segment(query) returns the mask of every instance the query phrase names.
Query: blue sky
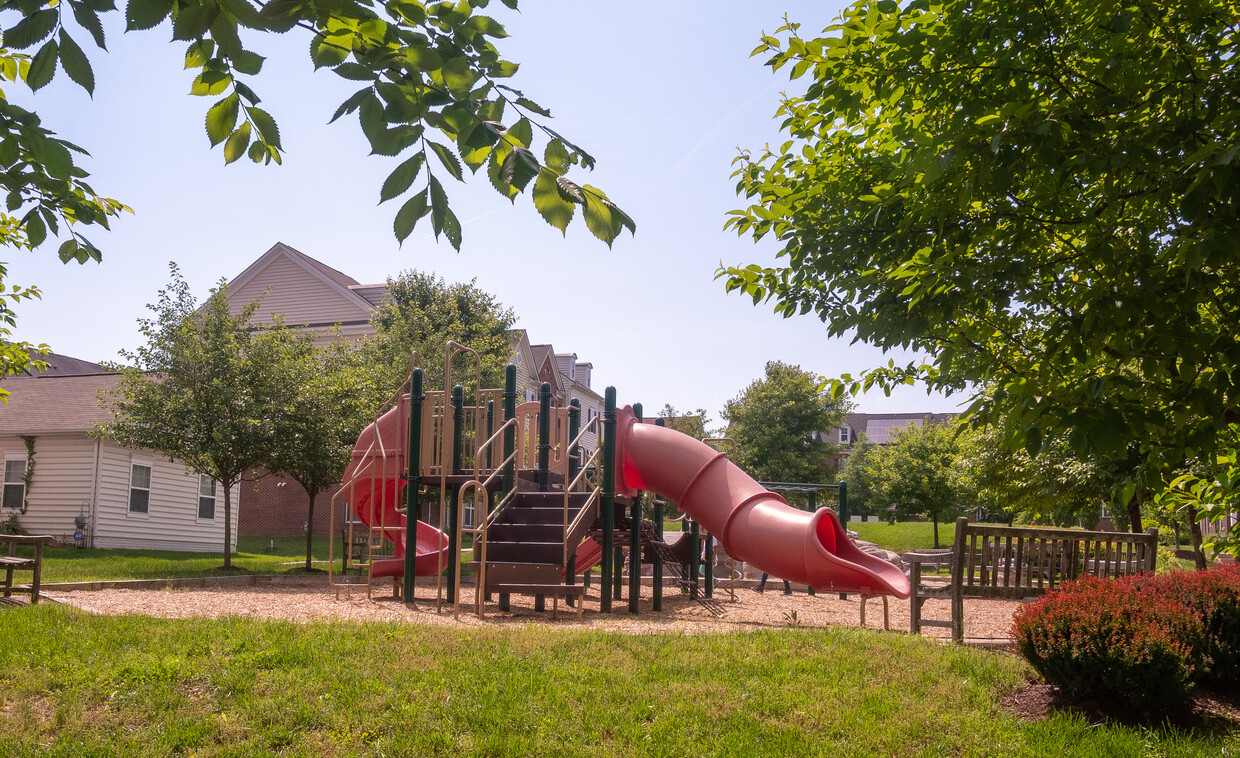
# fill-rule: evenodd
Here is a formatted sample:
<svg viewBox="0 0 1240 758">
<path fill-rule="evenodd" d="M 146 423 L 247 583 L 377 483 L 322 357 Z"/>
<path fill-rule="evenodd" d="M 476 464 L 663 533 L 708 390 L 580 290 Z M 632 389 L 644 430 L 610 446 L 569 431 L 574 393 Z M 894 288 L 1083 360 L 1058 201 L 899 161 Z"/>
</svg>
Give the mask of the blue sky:
<svg viewBox="0 0 1240 758">
<path fill-rule="evenodd" d="M 728 210 L 741 206 L 729 173 L 738 149 L 783 141 L 773 116 L 788 79 L 749 57 L 762 32 L 780 26 L 785 11 L 809 31 L 829 25 L 840 5 L 820 2 L 604 2 L 526 0 L 517 15 L 494 2 L 489 10 L 512 35 L 498 44 L 505 57 L 522 64 L 513 85 L 554 112 L 553 127 L 594 154 L 598 168 L 575 179 L 601 188 L 637 221 L 637 236 L 622 235 L 611 250 L 588 234 L 578 215 L 565 237 L 542 221 L 525 195 L 512 205 L 493 191 L 485 178 L 447 187 L 465 236 L 461 253 L 432 238 L 427 221 L 400 247 L 390 229 L 399 201 L 377 206 L 379 187 L 400 159 L 373 157 L 354 118 L 325 123 L 357 85 L 311 67 L 306 35 L 298 30 L 251 46 L 269 57 L 262 73 L 250 82 L 280 125 L 286 153 L 284 166 L 224 165 L 221 150 L 211 150 L 202 123 L 211 99 L 188 96 L 192 75 L 183 70 L 184 43 L 170 43 L 170 26 L 124 35 L 116 17 L 108 28 L 109 54 L 89 47 L 98 83 L 93 101 L 62 73 L 34 97 L 10 86 L 9 98 L 35 107 L 48 127 L 92 152 L 84 162 L 96 192 L 129 203 L 137 212 L 114 223 L 112 232 L 87 234 L 105 252 L 102 264 L 60 265 L 51 242 L 33 254 L 7 252 L 10 283 L 39 285 L 44 299 L 20 306 L 16 336 L 89 361 L 111 359 L 138 344 L 137 322 L 168 278 L 168 261 L 175 261 L 200 297 L 219 279 L 231 279 L 278 240 L 369 284 L 414 267 L 456 281 L 473 279 L 514 311 L 534 342 L 548 342 L 595 365 L 595 386 L 616 385 L 621 402 L 707 409 L 715 420 L 723 404 L 760 375 L 766 360 L 778 359 L 830 377 L 896 358 L 866 346 L 826 338 L 824 324 L 811 317 L 783 319 L 746 298 L 726 294 L 713 275 L 720 264 L 773 262 L 775 245 L 748 241 L 721 229 Z M 857 399 L 860 411 L 952 410 L 958 401 L 911 388 L 888 398 L 876 392 Z"/>
</svg>

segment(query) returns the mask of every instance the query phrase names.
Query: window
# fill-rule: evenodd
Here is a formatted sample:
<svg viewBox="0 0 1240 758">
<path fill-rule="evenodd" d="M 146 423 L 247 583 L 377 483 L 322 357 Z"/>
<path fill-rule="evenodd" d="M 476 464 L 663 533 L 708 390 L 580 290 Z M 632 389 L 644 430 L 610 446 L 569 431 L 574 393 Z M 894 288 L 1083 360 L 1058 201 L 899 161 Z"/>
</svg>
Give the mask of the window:
<svg viewBox="0 0 1240 758">
<path fill-rule="evenodd" d="M 24 503 L 25 487 L 24 481 L 26 470 L 26 459 L 21 459 L 5 461 L 5 466 L 3 492 L 3 508 L 20 509 Z"/>
<path fill-rule="evenodd" d="M 151 479 L 151 465 L 133 463 L 131 467 L 131 479 L 129 503 L 129 512 L 145 514 L 149 512 L 149 506 Z"/>
<path fill-rule="evenodd" d="M 198 518 L 205 520 L 214 520 L 215 516 L 216 496 L 216 481 L 205 475 L 200 475 L 200 480 L 198 504 Z"/>
<path fill-rule="evenodd" d="M 464 518 L 464 526 L 473 528 L 474 524 L 475 510 L 472 497 L 465 502 L 463 518 Z"/>
<path fill-rule="evenodd" d="M 838 442 L 841 444 L 847 444 L 851 443 L 850 428 L 846 425 L 839 428 Z"/>
</svg>

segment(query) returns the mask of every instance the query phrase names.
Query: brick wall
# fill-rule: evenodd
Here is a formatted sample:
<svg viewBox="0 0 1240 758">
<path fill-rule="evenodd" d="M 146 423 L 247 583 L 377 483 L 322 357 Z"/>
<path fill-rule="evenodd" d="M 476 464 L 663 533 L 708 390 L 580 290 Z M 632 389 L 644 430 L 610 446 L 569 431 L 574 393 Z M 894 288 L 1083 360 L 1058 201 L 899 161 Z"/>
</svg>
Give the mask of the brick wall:
<svg viewBox="0 0 1240 758">
<path fill-rule="evenodd" d="M 302 486 L 291 478 L 268 474 L 255 479 L 247 475 L 242 481 L 238 512 L 237 535 L 265 537 L 302 536 L 307 515 L 308 495 Z M 343 507 L 339 507 L 334 528 L 329 523 L 331 497 L 339 487 L 333 487 L 326 491 L 320 492 L 316 499 L 314 532 L 317 536 L 338 535 L 343 524 Z"/>
</svg>

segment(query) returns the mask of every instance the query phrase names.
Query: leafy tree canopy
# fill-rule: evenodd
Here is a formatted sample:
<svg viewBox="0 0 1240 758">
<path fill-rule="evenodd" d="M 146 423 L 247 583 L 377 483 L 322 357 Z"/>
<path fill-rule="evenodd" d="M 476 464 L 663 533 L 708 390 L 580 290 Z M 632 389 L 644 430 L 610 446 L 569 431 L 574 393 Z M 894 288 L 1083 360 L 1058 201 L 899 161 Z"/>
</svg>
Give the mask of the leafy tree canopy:
<svg viewBox="0 0 1240 758">
<path fill-rule="evenodd" d="M 771 235 L 782 244 L 778 266 L 736 266 L 720 271 L 729 290 L 772 301 L 783 315 L 816 312 L 832 336 L 848 335 L 883 348 L 908 348 L 930 356 L 927 363 L 879 367 L 835 385 L 838 392 L 924 380 L 932 390 L 973 393 L 972 417 L 1002 426 L 1001 442 L 1036 453 L 1061 438 L 1078 454 L 1137 461 L 1119 500 L 1129 501 L 1142 481 L 1151 485 L 1199 453 L 1210 459 L 1220 430 L 1240 419 L 1240 235 L 1238 225 L 1240 86 L 1235 48 L 1238 8 L 1222 0 L 1030 3 L 993 0 L 860 0 L 819 36 L 803 36 L 794 22 L 765 37 L 755 53 L 807 84 L 803 95 L 787 95 L 779 110 L 787 142 L 737 159 L 737 188 L 752 204 L 731 214 L 727 227 L 758 239 Z"/>
<path fill-rule="evenodd" d="M 712 434 L 709 425 L 711 421 L 705 409 L 699 408 L 692 412 L 685 412 L 677 409 L 669 403 L 665 403 L 662 409 L 658 410 L 657 417 L 665 420 L 665 425 L 670 428 L 699 440 L 705 439 Z"/>
<path fill-rule="evenodd" d="M 939 521 L 953 518 L 965 507 L 972 504 L 975 492 L 967 469 L 961 465 L 961 448 L 955 424 L 928 422 L 894 430 L 892 441 L 876 450 L 866 472 L 873 491 L 873 501 L 894 506 L 892 518 L 903 519 L 910 515 L 922 515 L 930 517 L 934 523 L 935 547 L 939 546 Z"/>
<path fill-rule="evenodd" d="M 275 452 L 282 419 L 294 403 L 301 378 L 294 371 L 308 344 L 304 337 L 278 324 L 252 330 L 251 318 L 258 304 L 252 302 L 235 315 L 230 313 L 226 286 L 222 281 L 199 308 L 174 263 L 171 283 L 149 307 L 156 317 L 139 321 L 139 330 L 147 342 L 133 353 L 122 353 L 133 365 L 113 366 L 123 377 L 101 400 L 114 417 L 97 431 L 123 445 L 157 451 L 218 482 L 223 487 L 225 527 L 224 566 L 231 569 L 232 489 L 248 469 L 269 466 Z"/>
<path fill-rule="evenodd" d="M 842 421 L 845 404 L 820 390 L 821 377 L 795 366 L 776 361 L 766 363 L 764 377 L 754 381 L 735 398 L 727 402 L 722 415 L 729 424 L 727 435 L 737 442 L 739 450 L 739 465 L 754 478 L 765 481 L 821 483 L 831 480 L 834 467 L 831 460 L 836 447 L 822 439 L 820 433 L 838 426 Z"/>
<path fill-rule="evenodd" d="M 450 284 L 431 274 L 410 270 L 387 282 L 387 297 L 371 316 L 378 335 L 370 342 L 369 351 L 386 388 L 393 389 L 402 382 L 413 349 L 419 351 L 427 390 L 442 388 L 446 341 L 453 340 L 478 352 L 482 362 L 482 387 L 502 387 L 503 371 L 513 352 L 513 336 L 510 331 L 515 321 L 515 313 L 498 302 L 494 296 L 476 287 L 475 282 Z M 454 365 L 454 382 L 468 386 L 473 382 L 474 365 L 468 359 L 458 359 Z"/>
</svg>

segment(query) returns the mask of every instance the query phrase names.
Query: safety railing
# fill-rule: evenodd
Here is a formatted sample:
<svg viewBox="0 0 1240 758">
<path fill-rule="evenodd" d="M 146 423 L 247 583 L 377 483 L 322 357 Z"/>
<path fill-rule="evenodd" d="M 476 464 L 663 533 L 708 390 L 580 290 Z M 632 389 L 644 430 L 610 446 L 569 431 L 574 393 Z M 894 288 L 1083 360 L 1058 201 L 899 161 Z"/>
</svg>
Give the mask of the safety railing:
<svg viewBox="0 0 1240 758">
<path fill-rule="evenodd" d="M 603 448 L 599 446 L 586 461 L 576 476 L 569 482 L 570 465 L 572 456 L 571 451 L 577 448 L 586 434 L 600 425 L 601 419 L 597 417 L 588 422 L 574 439 L 568 442 L 567 449 L 570 454 L 563 456 L 564 485 L 563 504 L 563 556 L 562 565 L 568 577 L 570 543 L 574 554 L 581 539 L 573 540 L 572 535 L 577 534 L 582 527 L 582 521 L 590 511 L 590 506 L 601 500 L 601 482 L 597 478 L 592 482 L 586 502 L 582 504 L 571 524 L 569 521 L 570 497 L 583 482 L 589 482 L 591 473 L 597 470 L 597 463 L 602 456 Z"/>
<path fill-rule="evenodd" d="M 490 511 L 489 488 L 496 478 L 500 477 L 505 466 L 516 459 L 515 449 L 497 465 L 485 479 L 480 480 L 476 478 L 462 485 L 458 494 L 458 514 L 463 510 L 467 491 L 473 493 L 475 514 L 482 513 L 474 527 L 465 527 L 461 518 L 457 519 L 455 536 L 456 551 L 459 556 L 463 546 L 463 535 L 467 532 L 473 536 L 473 558 L 479 565 L 475 583 L 475 611 L 479 616 L 483 615 L 483 604 L 486 582 L 486 537 L 488 528 L 495 523 L 506 507 L 515 499 L 516 487 L 506 492 L 497 504 L 494 511 Z M 475 451 L 478 460 L 503 438 L 504 432 L 518 423 L 516 419 L 508 419 Z M 454 618 L 459 618 L 461 571 L 455 574 L 454 599 Z"/>
</svg>

